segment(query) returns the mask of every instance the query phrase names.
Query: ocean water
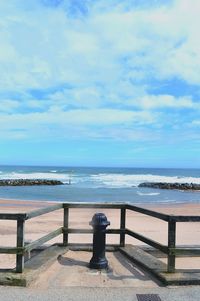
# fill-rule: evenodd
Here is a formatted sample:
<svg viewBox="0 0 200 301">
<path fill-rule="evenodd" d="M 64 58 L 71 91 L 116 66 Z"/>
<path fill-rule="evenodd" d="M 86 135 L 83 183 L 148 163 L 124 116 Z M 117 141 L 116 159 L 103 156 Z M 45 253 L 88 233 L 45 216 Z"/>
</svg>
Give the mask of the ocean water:
<svg viewBox="0 0 200 301">
<path fill-rule="evenodd" d="M 0 199 L 36 200 L 70 202 L 130 202 L 138 204 L 147 203 L 183 203 L 200 202 L 200 191 L 193 192 L 173 190 L 165 190 L 146 188 L 139 188 L 138 185 L 143 182 L 149 181 L 153 182 L 166 182 L 193 183 L 200 184 L 200 169 L 178 169 L 144 168 L 117 168 L 61 167 L 44 167 L 14 166 L 0 166 L 0 179 L 55 179 L 63 181 L 66 185 L 56 186 L 37 186 L 15 187 L 0 187 Z M 71 185 L 68 185 L 70 181 Z"/>
</svg>

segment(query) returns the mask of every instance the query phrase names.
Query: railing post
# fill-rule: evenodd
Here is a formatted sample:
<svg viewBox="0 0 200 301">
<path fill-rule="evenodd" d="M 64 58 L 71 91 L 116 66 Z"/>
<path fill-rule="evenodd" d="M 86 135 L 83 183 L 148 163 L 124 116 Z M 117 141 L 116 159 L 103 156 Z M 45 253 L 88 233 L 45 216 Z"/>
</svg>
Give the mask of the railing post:
<svg viewBox="0 0 200 301">
<path fill-rule="evenodd" d="M 67 232 L 69 220 L 69 208 L 65 207 L 64 208 L 64 220 L 63 227 L 64 225 L 63 234 L 63 245 L 66 246 L 68 245 L 68 232 Z"/>
<path fill-rule="evenodd" d="M 24 248 L 24 228 L 25 220 L 23 219 L 18 219 L 17 222 L 17 248 Z M 24 255 L 23 253 L 21 254 L 17 254 L 16 257 L 16 272 L 18 273 L 22 273 L 24 268 Z"/>
<path fill-rule="evenodd" d="M 120 234 L 120 246 L 123 247 L 125 246 L 125 232 L 126 216 L 126 210 L 125 208 L 121 208 L 120 223 L 120 229 L 122 232 Z"/>
<path fill-rule="evenodd" d="M 171 248 L 175 248 L 176 244 L 176 222 L 173 220 L 169 220 L 168 223 L 168 252 L 169 250 L 168 259 L 168 272 L 171 273 L 175 272 L 175 253 L 171 254 Z"/>
</svg>

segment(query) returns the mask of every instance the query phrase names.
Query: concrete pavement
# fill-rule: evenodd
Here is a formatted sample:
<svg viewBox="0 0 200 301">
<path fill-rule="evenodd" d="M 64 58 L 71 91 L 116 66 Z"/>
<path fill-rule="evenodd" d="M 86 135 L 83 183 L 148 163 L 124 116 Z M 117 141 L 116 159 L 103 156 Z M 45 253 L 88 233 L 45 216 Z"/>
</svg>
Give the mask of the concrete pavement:
<svg viewBox="0 0 200 301">
<path fill-rule="evenodd" d="M 0 286 L 0 301 L 59 301 L 63 300 L 72 301 L 134 301 L 138 301 L 136 294 L 156 294 L 160 296 L 161 301 L 200 301 L 200 286 L 195 286 L 163 287 L 149 274 L 140 269 L 127 259 L 117 252 L 114 253 L 110 252 L 106 254 L 109 261 L 110 269 L 106 272 L 92 271 L 88 269 L 87 264 L 91 256 L 90 252 L 70 251 L 61 255 L 43 271 L 37 274 L 37 279 L 30 286 L 25 288 L 19 287 Z M 34 266 L 36 273 L 37 271 L 37 266 Z"/>
<path fill-rule="evenodd" d="M 136 295 L 137 294 L 158 294 L 162 301 L 200 301 L 200 286 L 191 286 L 193 287 L 163 288 L 124 288 L 106 288 L 72 287 L 56 289 L 33 289 L 29 288 L 9 287 L 0 287 L 0 300 L 3 301 L 59 301 L 63 300 L 72 301 L 112 301 L 110 300 L 119 301 L 138 301 Z"/>
</svg>

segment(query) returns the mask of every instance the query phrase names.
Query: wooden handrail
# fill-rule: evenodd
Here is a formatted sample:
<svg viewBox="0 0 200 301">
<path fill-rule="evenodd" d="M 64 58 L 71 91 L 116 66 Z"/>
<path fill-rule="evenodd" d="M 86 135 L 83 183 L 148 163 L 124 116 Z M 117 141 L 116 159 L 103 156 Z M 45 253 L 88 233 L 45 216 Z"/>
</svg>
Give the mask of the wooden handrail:
<svg viewBox="0 0 200 301">
<path fill-rule="evenodd" d="M 37 217 L 44 214 L 52 212 L 56 210 L 62 209 L 63 208 L 63 204 L 61 203 L 47 207 L 32 211 L 26 214 L 26 220 L 36 217 Z"/>
<path fill-rule="evenodd" d="M 24 267 L 24 254 L 41 245 L 55 237 L 63 233 L 63 245 L 70 245 L 68 242 L 68 234 L 78 234 L 93 233 L 93 229 L 75 229 L 69 228 L 69 209 L 74 208 L 88 208 L 117 209 L 121 209 L 120 218 L 120 229 L 112 229 L 108 228 L 106 231 L 107 234 L 120 234 L 120 242 L 118 246 L 124 247 L 125 243 L 125 236 L 129 235 L 167 254 L 168 258 L 168 272 L 175 272 L 175 263 L 176 255 L 187 254 L 200 255 L 200 247 L 193 248 L 185 247 L 184 248 L 176 247 L 176 222 L 200 222 L 200 216 L 169 215 L 152 210 L 136 206 L 129 203 L 102 203 L 80 202 L 71 203 L 60 203 L 26 213 L 0 213 L 0 220 L 17 220 L 17 247 L 0 247 L 0 253 L 16 254 L 16 272 L 22 272 Z M 126 210 L 130 210 L 168 222 L 168 246 L 164 245 L 131 230 L 126 228 Z M 24 241 L 24 231 L 25 221 L 38 216 L 49 213 L 63 208 L 64 212 L 63 221 L 63 227 L 60 228 L 38 239 L 25 246 Z"/>
</svg>

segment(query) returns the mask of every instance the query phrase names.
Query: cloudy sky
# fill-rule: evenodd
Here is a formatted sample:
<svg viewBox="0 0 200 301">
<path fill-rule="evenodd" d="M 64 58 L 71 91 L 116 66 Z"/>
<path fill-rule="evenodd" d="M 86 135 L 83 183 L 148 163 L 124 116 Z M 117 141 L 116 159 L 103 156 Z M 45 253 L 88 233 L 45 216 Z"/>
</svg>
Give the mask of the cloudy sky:
<svg viewBox="0 0 200 301">
<path fill-rule="evenodd" d="M 0 164 L 75 165 L 106 166 L 179 167 L 200 167 L 200 42 L 199 38 L 200 18 L 200 0 L 194 0 L 38 0 L 0 0 Z"/>
</svg>

